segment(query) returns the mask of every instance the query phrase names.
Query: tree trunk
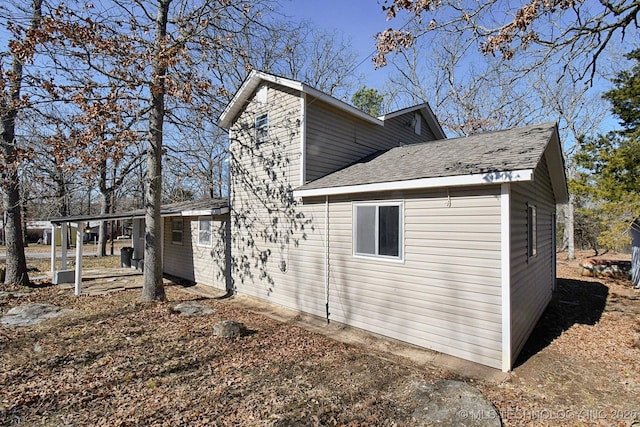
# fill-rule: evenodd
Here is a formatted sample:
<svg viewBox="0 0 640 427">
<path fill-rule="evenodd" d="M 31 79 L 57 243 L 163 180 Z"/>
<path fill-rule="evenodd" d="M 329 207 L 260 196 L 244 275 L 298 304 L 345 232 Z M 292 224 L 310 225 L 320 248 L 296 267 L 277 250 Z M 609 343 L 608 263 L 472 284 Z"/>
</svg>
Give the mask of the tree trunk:
<svg viewBox="0 0 640 427">
<path fill-rule="evenodd" d="M 165 77 L 167 73 L 167 60 L 163 57 L 166 53 L 165 49 L 168 14 L 170 0 L 159 0 L 155 25 L 155 43 L 151 71 L 152 79 L 150 91 L 151 95 L 151 104 L 149 124 L 149 139 L 147 151 L 147 168 L 145 228 L 144 277 L 142 296 L 143 301 L 165 300 L 162 272 L 161 215 L 160 216 L 162 184 L 162 160 L 163 126 L 165 110 L 164 102 L 165 90 Z"/>
<path fill-rule="evenodd" d="M 107 237 L 107 221 L 101 221 L 99 225 L 98 248 L 97 252 L 97 256 L 100 257 L 106 256 L 106 249 L 108 240 Z M 101 193 L 101 209 L 99 213 L 104 214 L 110 213 L 111 206 L 110 202 L 111 198 L 108 194 Z M 113 236 L 113 229 L 111 233 Z"/>
<path fill-rule="evenodd" d="M 0 186 L 3 198 L 3 206 L 6 216 L 5 232 L 6 244 L 6 265 L 5 284 L 29 285 L 29 281 L 26 264 L 21 216 L 20 192 L 19 179 L 17 167 L 20 161 L 16 148 L 15 133 L 15 122 L 20 104 L 20 95 L 23 72 L 23 63 L 15 54 L 12 61 L 11 78 L 8 83 L 8 94 L 3 93 L 0 102 L 0 106 L 3 113 L 0 122 L 0 156 L 2 160 L 0 175 Z M 42 0 L 33 0 L 32 7 L 33 13 L 30 26 L 33 30 L 38 27 L 41 16 L 41 10 Z"/>
<path fill-rule="evenodd" d="M 20 197 L 17 172 L 13 171 L 6 171 L 2 173 L 2 181 L 9 181 L 3 184 L 3 205 L 6 215 L 5 233 L 6 245 L 6 265 L 5 284 L 13 284 L 25 286 L 29 284 L 23 241 L 23 236 L 21 216 Z M 5 142 L 3 139 L 3 146 Z"/>
<path fill-rule="evenodd" d="M 575 259 L 575 250 L 574 227 L 574 206 L 575 200 L 574 195 L 570 193 L 568 203 L 565 209 L 565 226 L 564 230 L 565 236 L 567 243 L 567 259 L 571 260 Z"/>
<path fill-rule="evenodd" d="M 567 250 L 567 259 L 571 260 L 575 259 L 575 235 L 574 226 L 575 196 L 570 191 L 568 203 L 565 207 L 565 214 L 564 218 L 565 220 L 564 235 L 563 237 L 566 242 Z M 572 163 L 567 169 L 568 180 L 575 180 L 577 171 L 575 166 Z"/>
</svg>

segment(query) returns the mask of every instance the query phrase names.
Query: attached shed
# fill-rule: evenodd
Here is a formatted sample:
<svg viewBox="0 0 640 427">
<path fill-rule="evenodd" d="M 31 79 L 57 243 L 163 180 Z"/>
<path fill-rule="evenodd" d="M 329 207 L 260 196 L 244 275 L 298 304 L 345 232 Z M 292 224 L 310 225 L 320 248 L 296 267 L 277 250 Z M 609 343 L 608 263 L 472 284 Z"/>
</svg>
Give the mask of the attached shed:
<svg viewBox="0 0 640 427">
<path fill-rule="evenodd" d="M 306 256 L 324 260 L 324 284 L 328 319 L 503 370 L 510 370 L 535 325 L 551 298 L 555 280 L 555 225 L 556 203 L 564 203 L 568 198 L 562 153 L 556 124 L 542 124 L 460 138 L 433 141 L 394 148 L 371 155 L 349 166 L 297 188 L 293 195 L 303 200 L 300 210 L 321 221 L 324 229 L 315 245 L 308 245 L 305 250 L 322 245 L 318 254 L 307 252 Z M 308 283 L 299 286 L 314 288 L 318 285 Z"/>
</svg>

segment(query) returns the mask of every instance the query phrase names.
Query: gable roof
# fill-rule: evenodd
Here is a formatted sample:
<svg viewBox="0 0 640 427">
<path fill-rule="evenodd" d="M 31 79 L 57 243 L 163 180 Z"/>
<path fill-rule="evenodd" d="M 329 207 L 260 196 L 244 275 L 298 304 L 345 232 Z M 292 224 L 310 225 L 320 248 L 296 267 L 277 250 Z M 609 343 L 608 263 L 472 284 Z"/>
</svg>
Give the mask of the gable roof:
<svg viewBox="0 0 640 427">
<path fill-rule="evenodd" d="M 294 195 L 301 197 L 403 189 L 443 187 L 523 181 L 533 181 L 534 171 L 544 155 L 547 161 L 557 203 L 566 202 L 568 195 L 564 166 L 556 123 L 545 123 L 500 131 L 490 132 L 464 137 L 432 141 L 393 148 L 370 155 L 344 168 L 306 184 L 296 189 Z"/>
<path fill-rule="evenodd" d="M 236 117 L 250 100 L 256 89 L 264 82 L 271 82 L 300 92 L 323 101 L 351 115 L 376 125 L 384 126 L 385 120 L 413 111 L 420 111 L 437 139 L 446 137 L 436 117 L 427 103 L 420 104 L 378 117 L 374 117 L 347 103 L 331 96 L 299 81 L 259 71 L 252 70 L 230 102 L 225 108 L 218 121 L 218 125 L 224 129 L 229 129 Z"/>
<path fill-rule="evenodd" d="M 419 111 L 433 132 L 436 139 L 445 139 L 446 135 L 435 115 L 431 109 L 428 103 L 424 103 L 392 112 L 386 114 L 378 117 L 382 121 L 388 120 L 414 111 Z"/>
<path fill-rule="evenodd" d="M 218 215 L 227 213 L 229 209 L 229 203 L 227 198 L 208 198 L 195 201 L 189 201 L 167 204 L 161 206 L 161 216 L 165 217 L 170 216 L 197 216 Z M 53 217 L 48 220 L 51 222 L 57 224 L 64 222 L 85 222 L 91 220 L 111 220 L 135 218 L 143 218 L 146 212 L 144 208 L 135 210 L 116 213 L 88 215 L 81 215 L 62 217 Z"/>
<path fill-rule="evenodd" d="M 296 90 L 322 100 L 340 109 L 371 123 L 379 125 L 384 125 L 383 121 L 364 112 L 346 103 L 301 82 L 294 80 L 259 71 L 253 70 L 248 76 L 225 109 L 221 115 L 218 122 L 219 126 L 224 129 L 228 129 L 237 115 L 244 107 L 251 97 L 254 92 L 260 85 L 264 81 L 273 83 Z"/>
</svg>

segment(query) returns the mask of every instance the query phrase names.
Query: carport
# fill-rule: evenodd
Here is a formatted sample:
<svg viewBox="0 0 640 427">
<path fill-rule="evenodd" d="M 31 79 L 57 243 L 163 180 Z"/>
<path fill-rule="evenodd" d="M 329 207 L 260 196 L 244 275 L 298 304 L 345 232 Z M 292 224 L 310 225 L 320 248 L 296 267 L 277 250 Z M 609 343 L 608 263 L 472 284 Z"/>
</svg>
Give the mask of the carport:
<svg viewBox="0 0 640 427">
<path fill-rule="evenodd" d="M 137 262 L 144 259 L 145 209 L 135 210 L 117 213 L 88 215 L 83 215 L 49 218 L 52 225 L 52 233 L 55 237 L 56 227 L 61 227 L 61 269 L 57 270 L 56 261 L 57 257 L 55 239 L 51 247 L 51 272 L 54 284 L 58 284 L 63 279 L 73 277 L 75 285 L 74 294 L 79 297 L 81 291 L 82 275 L 83 235 L 86 224 L 90 221 L 101 221 L 131 219 L 133 224 L 133 228 L 131 236 L 131 246 L 133 250 L 132 258 Z M 161 210 L 161 217 L 184 216 L 211 216 L 229 213 L 228 200 L 220 198 L 195 201 L 191 201 L 162 205 Z M 68 252 L 67 247 L 67 234 L 70 224 L 76 225 L 75 270 L 67 269 Z M 161 225 L 161 251 L 164 252 L 164 223 Z"/>
</svg>

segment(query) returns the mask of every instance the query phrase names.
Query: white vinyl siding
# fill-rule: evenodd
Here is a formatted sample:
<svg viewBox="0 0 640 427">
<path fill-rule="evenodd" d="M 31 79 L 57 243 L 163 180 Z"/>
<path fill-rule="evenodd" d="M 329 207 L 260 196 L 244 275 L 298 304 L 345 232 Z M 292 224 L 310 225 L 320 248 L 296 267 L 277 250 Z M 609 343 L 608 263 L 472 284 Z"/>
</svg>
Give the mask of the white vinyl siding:
<svg viewBox="0 0 640 427">
<path fill-rule="evenodd" d="M 329 303 L 330 320 L 346 324 L 417 345 L 498 368 L 501 363 L 501 262 L 500 186 L 485 186 L 476 188 L 445 191 L 415 191 L 389 195 L 387 201 L 403 198 L 405 244 L 404 249 L 404 263 L 385 263 L 382 259 L 353 257 L 351 232 L 353 214 L 352 201 L 346 197 L 332 197 L 330 205 L 330 250 Z M 359 196 L 359 201 L 385 201 L 384 194 Z"/>
<path fill-rule="evenodd" d="M 386 121 L 384 126 L 375 125 L 358 118 L 348 116 L 334 107 L 314 98 L 308 98 L 307 102 L 306 135 L 306 183 L 339 169 L 377 151 L 406 144 L 410 144 L 428 141 L 435 139 L 423 117 L 419 113 L 419 118 L 422 130 L 420 135 L 416 134 L 412 125 L 414 118 L 414 112 L 409 112 Z"/>
<path fill-rule="evenodd" d="M 302 211 L 298 209 L 292 194 L 293 188 L 300 185 L 302 106 L 299 92 L 272 84 L 268 89 L 266 102 L 260 105 L 253 98 L 231 128 L 231 151 L 233 155 L 231 188 L 232 224 L 231 254 L 235 263 L 234 276 L 234 285 L 237 292 L 255 296 L 291 308 L 324 317 L 326 313 L 323 279 L 324 275 L 324 244 L 322 232 L 324 228 L 324 205 Z M 255 146 L 251 129 L 255 114 L 269 113 L 269 142 Z"/>
<path fill-rule="evenodd" d="M 163 253 L 163 259 L 164 273 L 189 281 L 214 287 L 225 290 L 228 272 L 226 266 L 227 259 L 226 252 L 226 233 L 225 228 L 229 217 L 212 217 L 210 221 L 213 239 L 212 246 L 206 247 L 197 245 L 199 234 L 198 217 L 181 217 L 180 220 L 183 224 L 183 245 L 172 244 L 172 233 L 165 233 L 165 249 Z M 172 218 L 165 218 L 165 230 L 170 230 L 173 222 Z"/>
<path fill-rule="evenodd" d="M 553 245 L 553 230 L 552 221 L 555 214 L 555 203 L 546 161 L 544 156 L 534 174 L 535 178 L 533 182 L 511 184 L 511 335 L 512 363 L 515 363 L 517 357 L 538 320 L 551 299 L 554 284 L 553 267 L 555 252 Z M 529 241 L 530 224 L 528 206 L 535 206 L 536 223 L 536 256 L 530 257 L 531 249 Z"/>
</svg>

